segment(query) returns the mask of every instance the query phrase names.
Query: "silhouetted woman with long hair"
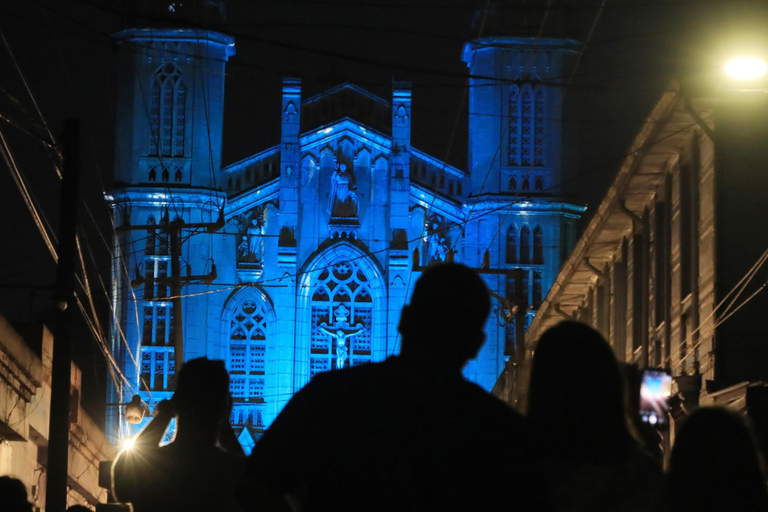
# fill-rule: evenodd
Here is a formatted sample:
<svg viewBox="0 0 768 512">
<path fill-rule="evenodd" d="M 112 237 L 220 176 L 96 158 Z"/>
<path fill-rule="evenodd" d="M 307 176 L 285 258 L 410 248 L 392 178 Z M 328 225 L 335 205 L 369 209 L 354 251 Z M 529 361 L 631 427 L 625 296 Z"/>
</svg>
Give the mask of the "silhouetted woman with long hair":
<svg viewBox="0 0 768 512">
<path fill-rule="evenodd" d="M 626 400 L 623 375 L 610 347 L 598 332 L 585 324 L 567 320 L 548 330 L 540 338 L 534 354 L 529 391 L 528 412 L 556 511 L 649 511 L 658 500 L 662 483 L 660 470 L 651 457 L 644 453 L 630 431 L 625 408 Z"/>
<path fill-rule="evenodd" d="M 754 440 L 743 419 L 724 409 L 712 407 L 697 410 L 686 419 L 676 438 L 671 457 L 666 489 L 667 510 L 679 512 L 693 511 L 700 512 L 768 512 L 768 493 L 762 465 Z"/>
</svg>

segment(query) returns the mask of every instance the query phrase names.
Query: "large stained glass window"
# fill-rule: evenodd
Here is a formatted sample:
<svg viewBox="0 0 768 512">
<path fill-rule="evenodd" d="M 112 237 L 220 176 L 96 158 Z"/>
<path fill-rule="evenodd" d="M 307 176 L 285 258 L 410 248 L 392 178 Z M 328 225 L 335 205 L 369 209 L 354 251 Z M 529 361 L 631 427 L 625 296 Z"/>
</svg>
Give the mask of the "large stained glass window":
<svg viewBox="0 0 768 512">
<path fill-rule="evenodd" d="M 508 264 L 517 262 L 517 233 L 514 225 L 510 225 L 507 232 L 506 255 L 506 260 L 505 260 Z"/>
<path fill-rule="evenodd" d="M 310 375 L 335 369 L 367 363 L 372 360 L 371 336 L 373 321 L 372 297 L 368 278 L 354 261 L 347 261 L 334 264 L 322 270 L 314 284 L 311 297 L 311 324 Z"/>
<path fill-rule="evenodd" d="M 545 102 L 544 89 L 541 87 L 537 87 L 535 93 L 534 122 L 534 166 L 545 166 L 545 154 L 544 150 L 545 138 Z"/>
<path fill-rule="evenodd" d="M 546 132 L 546 99 L 543 87 L 533 87 L 526 85 L 521 90 L 517 85 L 513 85 L 510 90 L 509 98 L 508 143 L 508 164 L 514 166 L 546 166 L 545 150 Z"/>
<path fill-rule="evenodd" d="M 519 89 L 515 84 L 510 88 L 509 101 L 509 135 L 508 161 L 509 165 L 520 165 L 520 120 Z"/>
<path fill-rule="evenodd" d="M 264 402 L 266 345 L 268 335 L 267 318 L 263 301 L 248 297 L 236 305 L 230 319 L 229 334 L 229 347 L 228 364 L 230 376 L 230 391 L 235 402 Z"/>
<path fill-rule="evenodd" d="M 184 157 L 184 151 L 186 114 L 186 86 L 180 71 L 176 65 L 169 63 L 157 70 L 153 78 L 150 91 L 150 123 L 151 137 L 149 155 L 172 157 Z"/>
</svg>

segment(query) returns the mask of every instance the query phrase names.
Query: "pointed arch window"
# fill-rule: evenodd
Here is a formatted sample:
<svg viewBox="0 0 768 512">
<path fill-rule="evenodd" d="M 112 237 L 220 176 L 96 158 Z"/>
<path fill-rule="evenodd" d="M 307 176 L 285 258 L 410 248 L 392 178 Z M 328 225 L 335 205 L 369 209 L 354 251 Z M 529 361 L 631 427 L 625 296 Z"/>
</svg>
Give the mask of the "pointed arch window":
<svg viewBox="0 0 768 512">
<path fill-rule="evenodd" d="M 509 180 L 509 190 L 512 191 L 517 191 L 517 181 L 515 177 L 513 175 Z"/>
<path fill-rule="evenodd" d="M 545 92 L 543 87 L 537 87 L 535 91 L 534 110 L 534 125 L 533 157 L 535 166 L 543 166 L 546 164 L 545 159 L 544 145 L 545 139 Z"/>
<path fill-rule="evenodd" d="M 533 263 L 538 264 L 544 264 L 543 249 L 543 229 L 537 225 L 534 230 L 533 235 Z"/>
<path fill-rule="evenodd" d="M 524 177 L 522 181 L 522 188 L 521 186 L 522 191 L 529 191 L 530 189 L 530 182 L 528 177 Z"/>
<path fill-rule="evenodd" d="M 514 225 L 510 225 L 507 232 L 506 255 L 506 263 L 510 264 L 512 263 L 516 263 L 517 259 L 517 234 L 516 229 Z"/>
<path fill-rule="evenodd" d="M 266 348 L 268 336 L 267 314 L 263 300 L 247 297 L 238 304 L 231 313 L 229 329 L 229 345 L 228 364 L 230 376 L 230 389 L 234 402 L 264 402 Z"/>
<path fill-rule="evenodd" d="M 180 70 L 175 64 L 167 63 L 160 67 L 154 74 L 150 90 L 150 129 L 151 133 L 149 154 L 154 156 L 175 157 L 184 157 L 186 109 L 186 85 Z"/>
<path fill-rule="evenodd" d="M 372 361 L 372 351 L 373 303 L 369 279 L 355 261 L 342 261 L 323 269 L 314 283 L 311 299 L 311 326 L 310 371 L 311 377 L 318 373 L 348 366 L 355 366 Z"/>
<path fill-rule="evenodd" d="M 533 305 L 536 309 L 541 305 L 542 299 L 542 276 L 541 272 L 534 272 L 532 291 L 532 296 Z"/>
<path fill-rule="evenodd" d="M 509 165 L 520 165 L 520 106 L 519 102 L 520 91 L 517 85 L 513 85 L 510 90 L 509 99 L 509 125 L 508 161 Z"/>
<path fill-rule="evenodd" d="M 533 145 L 534 139 L 533 135 L 534 119 L 533 115 L 534 105 L 533 92 L 530 86 L 525 86 L 522 91 L 520 108 L 521 122 L 521 144 L 520 151 L 521 155 L 520 162 L 522 166 L 530 166 L 533 161 L 533 157 L 534 149 Z"/>
<path fill-rule="evenodd" d="M 520 231 L 520 263 L 530 263 L 530 229 L 524 225 Z"/>
</svg>

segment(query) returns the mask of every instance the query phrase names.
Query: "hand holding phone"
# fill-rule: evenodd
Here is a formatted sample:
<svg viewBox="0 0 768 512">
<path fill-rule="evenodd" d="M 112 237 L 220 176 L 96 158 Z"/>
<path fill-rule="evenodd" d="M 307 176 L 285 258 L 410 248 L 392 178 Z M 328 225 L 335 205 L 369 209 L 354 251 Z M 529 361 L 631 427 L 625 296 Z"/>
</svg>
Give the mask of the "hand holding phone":
<svg viewBox="0 0 768 512">
<path fill-rule="evenodd" d="M 642 381 L 640 389 L 640 408 L 639 413 L 642 421 L 654 426 L 661 426 L 667 424 L 668 408 L 668 402 L 670 395 L 672 377 L 664 371 L 660 370 L 652 370 L 646 369 L 643 373 Z"/>
</svg>

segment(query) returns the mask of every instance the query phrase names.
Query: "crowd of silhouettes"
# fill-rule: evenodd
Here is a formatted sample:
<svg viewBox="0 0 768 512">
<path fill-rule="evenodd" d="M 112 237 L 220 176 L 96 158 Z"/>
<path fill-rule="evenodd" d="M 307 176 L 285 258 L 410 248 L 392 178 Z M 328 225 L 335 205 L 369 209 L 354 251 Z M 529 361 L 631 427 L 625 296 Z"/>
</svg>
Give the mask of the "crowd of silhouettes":
<svg viewBox="0 0 768 512">
<path fill-rule="evenodd" d="M 132 503 L 134 512 L 273 511 L 476 511 L 641 512 L 768 512 L 768 492 L 761 457 L 745 419 L 721 408 L 702 408 L 692 413 L 677 433 L 666 476 L 652 446 L 638 434 L 625 384 L 625 373 L 604 338 L 588 325 L 566 320 L 545 332 L 538 341 L 532 362 L 526 417 L 462 377 L 462 367 L 477 355 L 485 339 L 483 331 L 491 309 L 489 290 L 476 272 L 460 264 L 440 264 L 428 268 L 417 282 L 409 304 L 404 307 L 400 320 L 401 354 L 380 362 L 319 374 L 291 399 L 246 459 L 228 421 L 232 403 L 225 363 L 202 358 L 188 361 L 181 370 L 173 397 L 157 405 L 156 416 L 136 439 L 133 449 L 121 452 L 112 468 L 113 493 L 118 500 Z M 3 511 L 30 511 L 26 490 L 21 481 L 0 477 L 0 503 Z M 174 441 L 161 447 L 163 437 L 174 417 L 176 421 Z"/>
</svg>

